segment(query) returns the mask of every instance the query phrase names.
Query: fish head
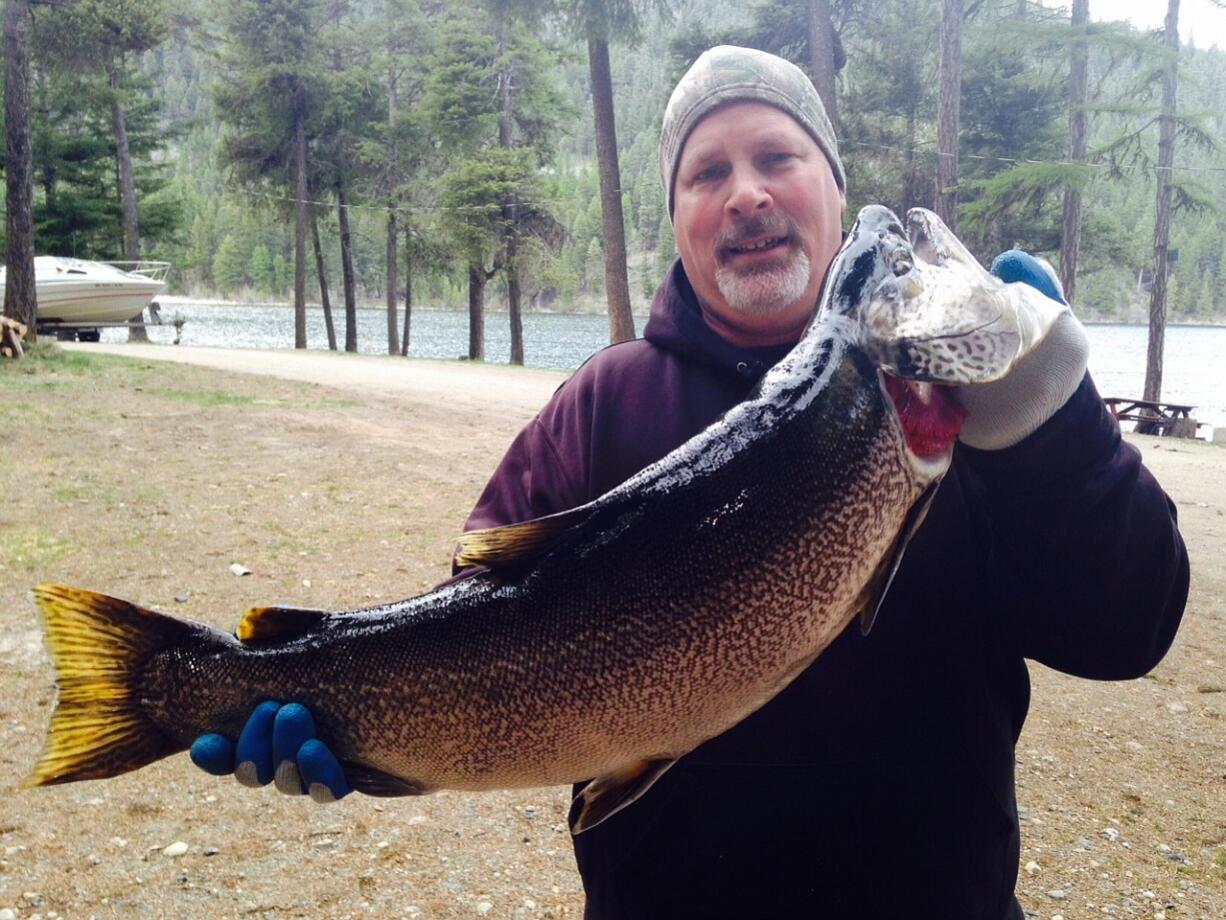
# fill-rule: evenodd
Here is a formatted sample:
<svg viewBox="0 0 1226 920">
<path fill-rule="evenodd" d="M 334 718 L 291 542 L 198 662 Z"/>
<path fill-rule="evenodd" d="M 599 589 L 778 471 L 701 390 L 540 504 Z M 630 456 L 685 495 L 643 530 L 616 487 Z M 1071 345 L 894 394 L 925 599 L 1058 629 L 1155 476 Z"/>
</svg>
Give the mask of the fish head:
<svg viewBox="0 0 1226 920">
<path fill-rule="evenodd" d="M 916 270 L 916 257 L 906 229 L 896 215 L 885 206 L 871 205 L 861 210 L 831 266 L 814 325 L 840 328 L 877 367 L 876 377 L 886 403 L 893 406 L 900 437 L 915 471 L 925 480 L 938 480 L 948 466 L 955 441 L 966 414 L 951 388 L 935 385 L 926 379 L 898 373 L 895 363 L 882 357 L 889 348 L 878 340 L 895 341 L 888 315 L 874 322 L 865 320 L 866 315 L 881 316 L 883 305 L 895 304 Z"/>
<path fill-rule="evenodd" d="M 881 368 L 897 377 L 914 381 L 955 386 L 988 383 L 1002 378 L 1045 337 L 1067 306 L 1022 283 L 1007 283 L 988 273 L 934 212 L 917 207 L 908 212 L 906 224 L 906 255 L 892 255 L 894 271 L 873 289 L 864 291 L 857 318 L 861 328 L 861 339 Z"/>
<path fill-rule="evenodd" d="M 966 415 L 957 394 L 957 387 L 1000 380 L 1041 341 L 1067 307 L 1025 284 L 1004 282 L 988 273 L 934 212 L 918 208 L 909 210 L 905 226 L 890 209 L 875 204 L 861 210 L 830 270 L 818 318 L 845 322 L 854 330 L 852 336 L 878 368 L 882 387 L 892 401 L 911 452 L 922 459 L 947 457 Z"/>
</svg>

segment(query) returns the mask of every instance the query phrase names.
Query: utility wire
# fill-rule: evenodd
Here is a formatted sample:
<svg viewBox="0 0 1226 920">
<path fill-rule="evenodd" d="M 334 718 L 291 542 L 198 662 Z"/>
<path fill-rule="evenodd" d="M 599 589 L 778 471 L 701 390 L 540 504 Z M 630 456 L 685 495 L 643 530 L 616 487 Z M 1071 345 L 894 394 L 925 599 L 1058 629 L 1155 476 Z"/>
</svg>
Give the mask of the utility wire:
<svg viewBox="0 0 1226 920">
<path fill-rule="evenodd" d="M 1219 174 L 1226 173 L 1226 167 L 1200 167 L 1175 165 L 1171 167 L 1134 165 L 1113 167 L 1109 164 L 1063 160 L 1054 160 L 973 154 L 961 154 L 961 159 L 968 160 L 1034 165 L 1081 166 L 1098 169 L 1114 169 L 1118 171 L 1141 171 L 1156 170 Z M 399 206 L 347 204 L 349 210 L 387 213 L 389 211 L 408 214 L 427 212 L 434 213 L 448 213 L 478 211 L 488 211 L 492 214 L 501 208 L 500 204 L 446 206 L 442 205 Z M 947 157 L 955 156 L 927 147 L 909 147 L 844 140 L 839 141 L 840 146 L 883 151 L 900 154 L 918 154 L 926 156 Z M 237 195 L 281 202 L 297 203 L 297 197 L 258 191 L 227 184 L 223 190 Z M 559 203 L 568 199 L 556 197 L 518 199 L 515 204 L 545 206 Z M 335 202 L 308 199 L 304 203 L 331 209 Z M 618 189 L 619 194 L 628 190 Z"/>
<path fill-rule="evenodd" d="M 1226 167 L 1198 167 L 1177 165 L 1170 167 L 1133 165 L 1112 167 L 1111 164 L 1062 160 L 1050 160 L 1027 158 L 1018 158 L 973 154 L 961 154 L 961 159 L 1021 164 L 1080 166 L 1103 169 L 1116 169 L 1121 171 L 1156 170 L 1204 173 L 1226 173 Z M 906 147 L 842 140 L 840 146 L 850 146 L 901 153 L 913 153 L 941 157 L 952 157 L 956 155 L 928 148 Z"/>
</svg>

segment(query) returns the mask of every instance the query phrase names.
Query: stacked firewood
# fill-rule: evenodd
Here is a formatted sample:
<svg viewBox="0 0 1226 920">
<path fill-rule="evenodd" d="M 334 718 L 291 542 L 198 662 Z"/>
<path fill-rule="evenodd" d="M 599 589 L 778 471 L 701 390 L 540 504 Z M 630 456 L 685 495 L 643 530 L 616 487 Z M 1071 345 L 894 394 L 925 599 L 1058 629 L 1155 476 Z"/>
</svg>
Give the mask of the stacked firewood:
<svg viewBox="0 0 1226 920">
<path fill-rule="evenodd" d="M 24 353 L 22 342 L 27 331 L 27 326 L 9 317 L 0 316 L 0 356 L 7 358 L 21 358 Z"/>
</svg>

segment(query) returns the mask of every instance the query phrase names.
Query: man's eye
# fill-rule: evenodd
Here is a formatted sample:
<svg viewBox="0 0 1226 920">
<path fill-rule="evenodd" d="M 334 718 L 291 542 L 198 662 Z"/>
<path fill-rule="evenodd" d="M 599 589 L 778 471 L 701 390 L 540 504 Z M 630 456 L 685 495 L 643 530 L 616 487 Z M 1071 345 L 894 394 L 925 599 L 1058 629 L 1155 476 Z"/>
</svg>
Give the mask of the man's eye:
<svg viewBox="0 0 1226 920">
<path fill-rule="evenodd" d="M 770 165 L 779 165 L 791 160 L 794 156 L 790 153 L 782 152 L 776 152 L 765 155 L 764 160 Z"/>
<path fill-rule="evenodd" d="M 707 182 L 716 180 L 722 176 L 725 170 L 720 166 L 713 166 L 704 169 L 693 175 L 691 182 L 698 183 Z"/>
</svg>

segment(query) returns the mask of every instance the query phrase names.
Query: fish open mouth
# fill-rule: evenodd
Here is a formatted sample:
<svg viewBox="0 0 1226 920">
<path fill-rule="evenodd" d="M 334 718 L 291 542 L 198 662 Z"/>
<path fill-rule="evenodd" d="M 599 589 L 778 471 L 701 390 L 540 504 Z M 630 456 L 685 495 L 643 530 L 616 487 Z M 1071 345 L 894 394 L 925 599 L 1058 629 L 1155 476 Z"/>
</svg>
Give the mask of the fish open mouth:
<svg viewBox="0 0 1226 920">
<path fill-rule="evenodd" d="M 893 403 L 902 426 L 908 448 L 917 456 L 924 459 L 935 457 L 947 451 L 956 439 L 967 414 L 956 394 L 956 388 L 944 385 L 901 378 L 882 370 L 880 374 L 883 386 Z"/>
</svg>

